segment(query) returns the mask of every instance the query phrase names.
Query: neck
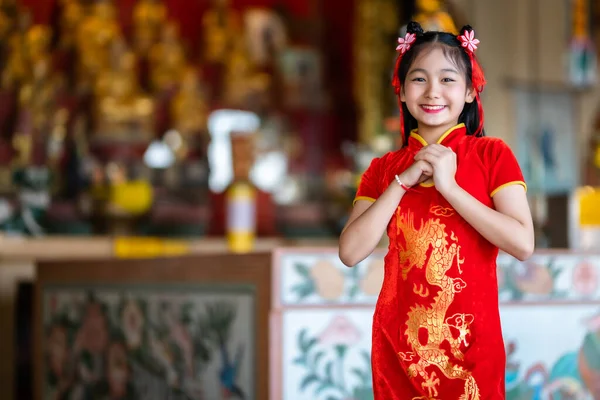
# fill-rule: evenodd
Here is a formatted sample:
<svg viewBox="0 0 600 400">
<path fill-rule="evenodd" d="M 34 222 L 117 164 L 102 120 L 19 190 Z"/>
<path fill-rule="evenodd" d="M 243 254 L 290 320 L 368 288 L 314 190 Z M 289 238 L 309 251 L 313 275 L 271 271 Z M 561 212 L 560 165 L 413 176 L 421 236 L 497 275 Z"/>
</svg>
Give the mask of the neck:
<svg viewBox="0 0 600 400">
<path fill-rule="evenodd" d="M 437 143 L 444 133 L 450 129 L 458 124 L 458 122 L 452 124 L 432 127 L 427 125 L 419 124 L 418 129 L 418 134 L 429 144 Z"/>
</svg>

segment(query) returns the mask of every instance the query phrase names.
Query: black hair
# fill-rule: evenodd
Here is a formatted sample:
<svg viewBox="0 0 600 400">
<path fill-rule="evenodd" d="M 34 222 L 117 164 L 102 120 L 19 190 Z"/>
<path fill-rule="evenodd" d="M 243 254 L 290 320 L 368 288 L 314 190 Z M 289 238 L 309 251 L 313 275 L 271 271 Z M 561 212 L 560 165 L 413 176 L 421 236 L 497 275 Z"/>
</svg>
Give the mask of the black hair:
<svg viewBox="0 0 600 400">
<path fill-rule="evenodd" d="M 445 56 L 456 64 L 460 71 L 464 72 L 468 88 L 473 85 L 473 68 L 470 57 L 465 49 L 461 46 L 461 42 L 454 34 L 446 32 L 432 31 L 424 32 L 420 24 L 411 20 L 407 27 L 407 32 L 415 35 L 416 39 L 407 52 L 403 55 L 395 73 L 402 89 L 410 67 L 416 58 L 424 49 L 437 45 L 441 48 Z M 485 136 L 485 132 L 482 125 L 480 131 L 476 134 L 479 128 L 481 115 L 480 114 L 481 106 L 479 96 L 476 96 L 472 103 L 465 103 L 464 108 L 459 117 L 458 122 L 464 123 L 466 127 L 467 135 Z M 403 119 L 402 123 L 404 128 L 403 146 L 407 145 L 409 136 L 411 131 L 417 128 L 417 121 L 410 113 L 405 103 L 401 103 Z M 467 25 L 459 32 L 472 31 L 471 26 Z"/>
</svg>

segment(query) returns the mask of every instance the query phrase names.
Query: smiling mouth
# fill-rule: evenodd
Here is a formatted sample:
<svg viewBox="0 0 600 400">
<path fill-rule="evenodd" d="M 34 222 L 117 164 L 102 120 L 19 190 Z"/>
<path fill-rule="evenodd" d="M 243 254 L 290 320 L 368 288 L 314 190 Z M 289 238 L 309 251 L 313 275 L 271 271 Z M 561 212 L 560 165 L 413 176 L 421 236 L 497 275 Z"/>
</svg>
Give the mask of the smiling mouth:
<svg viewBox="0 0 600 400">
<path fill-rule="evenodd" d="M 446 107 L 442 105 L 421 105 L 421 107 L 424 111 L 432 113 L 438 112 L 444 109 Z"/>
</svg>

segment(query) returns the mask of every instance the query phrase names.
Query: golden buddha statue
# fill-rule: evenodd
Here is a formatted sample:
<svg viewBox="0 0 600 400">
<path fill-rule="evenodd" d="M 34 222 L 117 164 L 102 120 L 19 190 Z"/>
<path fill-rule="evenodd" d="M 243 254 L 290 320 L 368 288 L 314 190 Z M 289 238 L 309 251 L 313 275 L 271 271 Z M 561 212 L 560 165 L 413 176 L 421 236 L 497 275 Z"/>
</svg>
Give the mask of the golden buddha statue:
<svg viewBox="0 0 600 400">
<path fill-rule="evenodd" d="M 238 13 L 231 8 L 228 0 L 213 0 L 213 6 L 206 11 L 202 19 L 204 47 L 204 52 L 203 57 L 206 62 L 213 63 L 224 63 L 227 58 L 231 43 L 241 34 L 241 19 Z"/>
<path fill-rule="evenodd" d="M 14 89 L 30 78 L 30 64 L 28 60 L 27 44 L 27 32 L 31 25 L 31 16 L 29 12 L 25 11 L 20 11 L 18 15 L 17 29 L 10 34 L 7 41 L 8 53 L 8 57 L 4 68 L 2 71 L 2 87 L 6 89 Z"/>
<path fill-rule="evenodd" d="M 192 137 L 197 135 L 204 134 L 207 130 L 207 106 L 205 98 L 202 92 L 201 82 L 198 75 L 198 71 L 192 67 L 187 67 L 183 75 L 178 93 L 174 98 L 171 105 L 171 116 L 173 123 L 173 128 L 179 132 L 182 136 L 184 141 L 188 141 Z"/>
<path fill-rule="evenodd" d="M 26 38 L 27 59 L 31 64 L 33 66 L 43 59 L 48 59 L 50 56 L 50 44 L 52 32 L 49 26 L 37 24 L 33 26 L 27 31 Z"/>
<path fill-rule="evenodd" d="M 49 129 L 52 117 L 54 111 L 55 99 L 59 84 L 59 80 L 53 77 L 49 58 L 41 58 L 33 64 L 32 79 L 21 86 L 19 93 L 19 102 L 21 111 L 20 120 L 21 126 L 27 126 L 26 130 L 30 130 L 33 135 L 46 135 Z"/>
<path fill-rule="evenodd" d="M 166 21 L 167 13 L 165 5 L 159 0 L 138 0 L 134 8 L 133 13 L 134 37 L 135 49 L 138 55 L 142 56 L 146 56 L 152 46 L 159 38 L 160 29 Z"/>
<path fill-rule="evenodd" d="M 227 59 L 226 68 L 226 72 L 224 82 L 225 86 L 224 91 L 224 100 L 228 107 L 245 107 L 249 106 L 248 101 L 251 95 L 256 94 L 264 94 L 268 91 L 271 84 L 271 78 L 268 74 L 258 71 L 248 55 L 243 39 L 238 39 L 233 46 L 234 46 Z"/>
<path fill-rule="evenodd" d="M 8 57 L 5 67 L 2 71 L 2 87 L 5 89 L 10 89 L 16 87 L 27 78 L 28 72 L 28 65 L 26 55 L 26 50 L 24 37 L 16 33 L 9 36 L 7 45 L 8 49 Z"/>
<path fill-rule="evenodd" d="M 111 71 L 106 79 L 106 94 L 97 100 L 97 130 L 96 134 L 98 138 L 129 140 L 147 142 L 153 134 L 153 113 L 154 105 L 152 99 L 142 93 L 136 79 L 136 58 L 134 53 L 130 51 L 122 56 L 118 68 Z"/>
<path fill-rule="evenodd" d="M 94 86 L 94 92 L 96 101 L 100 101 L 109 94 L 111 81 L 114 79 L 115 75 L 123 75 L 123 79 L 127 75 L 130 80 L 137 81 L 138 77 L 134 66 L 123 69 L 127 66 L 127 62 L 132 62 L 132 58 L 128 55 L 131 51 L 126 40 L 122 35 L 117 35 L 111 44 L 109 54 L 109 65 L 97 74 L 96 80 Z M 124 57 L 128 57 L 128 59 L 124 59 Z M 134 56 L 133 60 L 137 60 Z"/>
<path fill-rule="evenodd" d="M 79 73 L 84 85 L 89 85 L 99 73 L 109 67 L 110 59 L 110 48 L 114 39 L 120 35 L 120 28 L 116 19 L 114 7 L 109 1 L 101 1 L 92 5 L 92 13 L 83 20 L 79 26 L 77 34 L 77 45 L 79 52 Z"/>
<path fill-rule="evenodd" d="M 62 11 L 60 17 L 60 42 L 59 44 L 62 49 L 71 49 L 77 44 L 77 33 L 84 16 L 84 10 L 80 0 L 61 0 Z"/>
<path fill-rule="evenodd" d="M 451 16 L 444 8 L 444 0 L 416 0 L 417 13 L 414 17 L 415 21 L 420 23 L 425 31 L 439 31 L 450 32 L 457 34 L 457 29 Z"/>
<path fill-rule="evenodd" d="M 162 91 L 172 89 L 179 81 L 185 69 L 186 61 L 186 57 L 184 49 L 180 39 L 178 25 L 174 22 L 169 22 L 163 27 L 161 40 L 151 48 L 150 57 L 150 73 L 153 90 Z"/>
</svg>

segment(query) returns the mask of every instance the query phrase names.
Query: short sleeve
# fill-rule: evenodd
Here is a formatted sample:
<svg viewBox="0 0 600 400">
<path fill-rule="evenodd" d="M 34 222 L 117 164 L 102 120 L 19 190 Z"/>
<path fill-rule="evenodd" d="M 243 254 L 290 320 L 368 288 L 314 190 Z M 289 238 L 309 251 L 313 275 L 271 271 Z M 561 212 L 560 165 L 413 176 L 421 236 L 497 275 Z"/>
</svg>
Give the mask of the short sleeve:
<svg viewBox="0 0 600 400">
<path fill-rule="evenodd" d="M 507 186 L 514 185 L 522 185 L 527 191 L 527 188 L 522 171 L 514 154 L 508 145 L 500 139 L 495 138 L 491 140 L 486 152 L 486 163 L 489 173 L 488 192 L 492 198 L 498 191 Z"/>
<path fill-rule="evenodd" d="M 363 174 L 361 178 L 353 204 L 360 200 L 365 200 L 373 202 L 381 195 L 381 172 L 382 158 L 374 158 L 371 162 L 369 166 Z"/>
</svg>

